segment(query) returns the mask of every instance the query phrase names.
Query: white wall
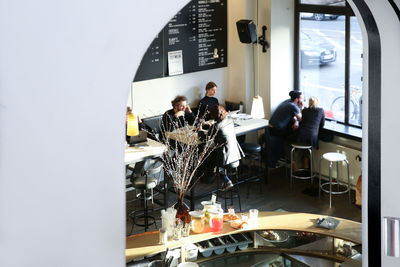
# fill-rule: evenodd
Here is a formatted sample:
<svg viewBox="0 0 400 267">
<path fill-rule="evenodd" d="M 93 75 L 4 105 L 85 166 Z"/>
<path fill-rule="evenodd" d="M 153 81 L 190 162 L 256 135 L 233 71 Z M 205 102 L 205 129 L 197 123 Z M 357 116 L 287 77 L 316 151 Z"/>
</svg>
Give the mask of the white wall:
<svg viewBox="0 0 400 267">
<path fill-rule="evenodd" d="M 173 0 L 130 1 L 126 0 L 108 1 L 77 1 L 24 0 L 20 1 L 1 1 L 0 6 L 0 222 L 0 266 L 31 266 L 35 267 L 56 266 L 105 266 L 125 266 L 125 184 L 123 160 L 125 107 L 130 83 L 147 45 L 159 30 L 187 1 Z M 151 23 L 142 23 L 151 17 Z"/>
<path fill-rule="evenodd" d="M 269 105 L 272 113 L 278 104 L 289 97 L 288 93 L 296 88 L 293 88 L 293 68 L 294 50 L 293 46 L 294 42 L 294 1 L 290 0 L 267 0 L 271 2 L 270 35 L 271 42 L 270 57 L 270 66 L 274 66 L 270 70 L 270 80 Z M 271 113 L 267 115 L 270 117 Z"/>
<path fill-rule="evenodd" d="M 249 90 L 248 79 L 249 74 L 247 69 L 248 53 L 249 45 L 240 43 L 238 36 L 236 25 L 236 21 L 243 19 L 249 19 L 247 12 L 247 1 L 239 0 L 228 0 L 228 74 L 228 82 L 229 86 L 228 97 L 231 101 L 244 101 L 246 110 L 247 110 L 246 92 Z"/>
<path fill-rule="evenodd" d="M 221 104 L 223 105 L 228 93 L 228 68 L 220 68 L 216 69 L 191 73 L 175 76 L 149 80 L 133 83 L 133 94 L 134 110 L 143 118 L 155 115 L 162 114 L 167 110 L 172 109 L 171 102 L 175 97 L 177 95 L 184 95 L 188 98 L 188 102 L 191 107 L 197 107 L 200 100 L 205 94 L 205 87 L 208 82 L 211 81 L 215 82 L 218 86 L 216 96 Z M 130 96 L 128 102 L 130 105 Z"/>
<path fill-rule="evenodd" d="M 400 149 L 400 144 L 398 134 L 400 129 L 397 109 L 398 103 L 397 99 L 398 91 L 398 81 L 400 65 L 400 33 L 400 22 L 388 2 L 384 1 L 365 0 L 371 10 L 377 23 L 381 39 L 381 63 L 382 67 L 381 88 L 382 93 L 381 98 L 381 197 L 381 216 L 395 217 L 400 218 L 400 208 L 399 204 L 400 200 L 399 190 L 398 157 Z M 384 240 L 382 238 L 382 266 L 400 266 L 400 258 L 384 256 L 383 249 Z M 400 6 L 400 1 L 395 1 L 399 8 Z M 369 88 L 370 91 L 375 88 Z"/>
</svg>

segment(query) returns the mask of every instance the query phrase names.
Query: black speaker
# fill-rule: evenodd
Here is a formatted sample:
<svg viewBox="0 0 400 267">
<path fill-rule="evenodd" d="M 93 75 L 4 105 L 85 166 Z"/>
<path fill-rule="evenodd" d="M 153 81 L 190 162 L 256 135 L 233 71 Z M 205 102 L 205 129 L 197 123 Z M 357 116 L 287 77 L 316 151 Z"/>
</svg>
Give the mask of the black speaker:
<svg viewBox="0 0 400 267">
<path fill-rule="evenodd" d="M 245 43 L 256 43 L 257 41 L 256 25 L 254 24 L 252 20 L 240 20 L 236 22 L 236 24 L 237 28 L 240 41 L 240 42 Z"/>
</svg>

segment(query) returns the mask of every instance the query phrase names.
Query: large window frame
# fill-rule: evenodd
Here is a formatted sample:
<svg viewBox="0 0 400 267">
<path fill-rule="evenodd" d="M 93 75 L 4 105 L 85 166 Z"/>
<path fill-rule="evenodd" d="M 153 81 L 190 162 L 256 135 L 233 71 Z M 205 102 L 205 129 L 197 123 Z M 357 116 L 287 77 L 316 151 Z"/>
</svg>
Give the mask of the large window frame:
<svg viewBox="0 0 400 267">
<path fill-rule="evenodd" d="M 351 98 L 350 93 L 350 23 L 350 17 L 355 16 L 355 15 L 348 3 L 346 2 L 345 6 L 330 6 L 324 5 L 302 4 L 300 0 L 295 0 L 295 34 L 294 38 L 295 42 L 294 49 L 294 88 L 300 88 L 300 20 L 300 16 L 302 12 L 313 13 L 328 14 L 337 15 L 341 16 L 341 15 L 345 16 L 345 61 L 344 88 L 345 104 L 344 125 L 358 128 L 362 128 L 362 126 L 351 124 L 349 121 L 349 116 L 350 112 L 349 103 Z"/>
</svg>

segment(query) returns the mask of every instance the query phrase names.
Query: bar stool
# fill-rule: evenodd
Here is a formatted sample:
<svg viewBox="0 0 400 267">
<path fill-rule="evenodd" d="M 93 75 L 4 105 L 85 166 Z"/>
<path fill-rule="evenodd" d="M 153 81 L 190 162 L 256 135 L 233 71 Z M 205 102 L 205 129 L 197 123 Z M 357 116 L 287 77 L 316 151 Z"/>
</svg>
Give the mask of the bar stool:
<svg viewBox="0 0 400 267">
<path fill-rule="evenodd" d="M 148 227 L 154 224 L 157 228 L 156 220 L 155 220 L 154 216 L 149 215 L 149 208 L 147 202 L 151 199 L 152 207 L 152 211 L 154 212 L 153 190 L 157 185 L 160 179 L 155 177 L 157 173 L 160 178 L 163 165 L 161 161 L 157 161 L 153 162 L 147 160 L 143 171 L 143 175 L 138 176 L 133 173 L 131 177 L 131 181 L 134 188 L 141 191 L 139 198 L 143 201 L 143 210 L 139 211 L 134 211 L 129 214 L 128 217 L 131 218 L 133 223 L 131 233 L 133 229 L 133 225 L 143 226 L 147 232 Z M 136 220 L 143 217 L 144 223 L 139 222 Z M 135 215 L 140 212 L 144 213 L 141 215 Z M 148 194 L 147 190 L 150 190 L 150 197 Z"/>
<path fill-rule="evenodd" d="M 247 159 L 254 162 L 257 162 L 258 167 L 257 170 L 257 176 L 253 177 L 252 176 L 248 178 L 245 179 L 246 182 L 256 182 L 259 184 L 260 192 L 261 195 L 262 191 L 262 185 L 261 181 L 262 171 L 262 147 L 260 144 L 252 143 L 241 143 L 240 145 L 245 155 L 245 159 Z M 249 194 L 250 186 L 248 183 L 247 188 L 246 198 L 248 198 Z M 251 170 L 249 172 L 251 175 Z"/>
<path fill-rule="evenodd" d="M 303 179 L 310 179 L 312 185 L 314 175 L 313 172 L 313 161 L 312 150 L 312 146 L 308 145 L 292 144 L 291 154 L 290 169 L 290 188 L 292 191 L 293 178 L 305 180 Z M 308 151 L 310 165 L 309 163 L 309 169 L 305 169 L 304 167 L 295 171 L 293 171 L 294 154 L 296 150 L 304 150 Z"/>
<path fill-rule="evenodd" d="M 331 209 L 332 203 L 332 194 L 343 194 L 348 192 L 349 196 L 349 204 L 351 204 L 350 180 L 349 169 L 349 163 L 346 156 L 341 153 L 332 152 L 323 154 L 321 158 L 319 164 L 319 189 L 320 187 L 319 194 L 320 199 L 321 190 L 329 194 L 329 206 Z M 329 182 L 324 182 L 326 183 L 321 184 L 321 163 L 323 159 L 327 160 L 329 163 Z M 347 176 L 348 180 L 347 184 L 339 182 L 339 162 L 345 162 L 347 167 Z M 337 182 L 332 182 L 332 167 L 334 162 L 336 162 L 337 174 Z M 332 186 L 337 185 L 336 191 L 333 191 Z M 329 190 L 323 188 L 329 184 Z"/>
<path fill-rule="evenodd" d="M 217 180 L 217 199 L 219 196 L 219 192 L 224 192 L 224 197 L 222 197 L 225 201 L 225 210 L 227 210 L 227 201 L 229 198 L 232 206 L 233 204 L 233 199 L 234 197 L 238 198 L 239 210 L 241 213 L 241 206 L 240 193 L 238 179 L 238 169 L 240 162 L 241 161 L 238 161 L 231 163 L 222 167 L 219 167 L 219 174 Z M 227 184 L 225 178 L 228 174 L 232 176 L 230 178 L 232 181 L 232 187 L 227 187 Z M 220 180 L 221 176 L 224 178 L 223 188 L 221 188 L 221 184 L 222 184 Z M 233 180 L 233 176 L 231 175 L 235 175 L 235 180 Z M 226 196 L 229 191 L 230 196 Z"/>
</svg>

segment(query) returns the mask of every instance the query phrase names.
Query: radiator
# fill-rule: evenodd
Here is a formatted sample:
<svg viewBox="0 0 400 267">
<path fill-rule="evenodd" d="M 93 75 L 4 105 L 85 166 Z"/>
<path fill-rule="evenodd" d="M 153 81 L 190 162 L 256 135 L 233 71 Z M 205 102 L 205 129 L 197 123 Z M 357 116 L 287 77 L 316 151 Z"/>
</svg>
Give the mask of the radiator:
<svg viewBox="0 0 400 267">
<path fill-rule="evenodd" d="M 321 157 L 324 153 L 331 152 L 336 152 L 345 154 L 349 162 L 350 176 L 350 181 L 353 188 L 354 188 L 357 182 L 358 178 L 361 174 L 361 166 L 362 168 L 361 159 L 361 142 L 358 142 L 335 137 L 334 142 L 319 142 L 320 149 L 313 149 L 313 167 L 318 179 L 319 167 L 319 162 Z M 342 162 L 339 162 L 339 181 L 347 183 L 347 171 L 346 164 Z M 328 179 L 329 175 L 329 162 L 322 159 L 321 168 L 322 179 Z M 332 176 L 335 180 L 337 176 L 336 166 L 336 162 L 332 167 Z"/>
</svg>

